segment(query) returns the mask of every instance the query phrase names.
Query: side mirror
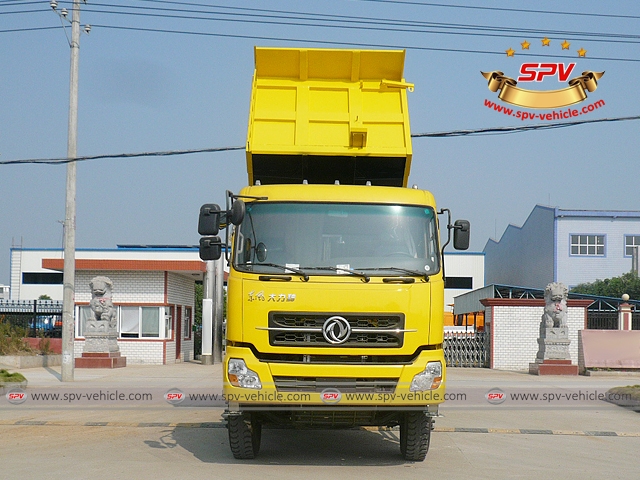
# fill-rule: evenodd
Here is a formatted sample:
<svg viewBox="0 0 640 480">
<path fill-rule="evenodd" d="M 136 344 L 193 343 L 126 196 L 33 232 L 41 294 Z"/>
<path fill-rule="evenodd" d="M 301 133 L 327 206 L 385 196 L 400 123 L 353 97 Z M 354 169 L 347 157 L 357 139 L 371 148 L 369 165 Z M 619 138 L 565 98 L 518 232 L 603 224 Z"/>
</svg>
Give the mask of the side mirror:
<svg viewBox="0 0 640 480">
<path fill-rule="evenodd" d="M 207 236 L 200 239 L 199 248 L 199 255 L 202 260 L 205 261 L 217 260 L 220 259 L 222 252 L 222 243 L 219 237 L 215 236 Z"/>
<path fill-rule="evenodd" d="M 198 233 L 201 235 L 218 235 L 220 224 L 220 207 L 216 204 L 205 204 L 201 206 L 200 210 L 198 226 Z"/>
<path fill-rule="evenodd" d="M 262 242 L 261 242 L 257 244 L 256 249 L 256 257 L 259 262 L 263 262 L 266 260 L 267 256 L 267 249 L 264 243 Z"/>
<path fill-rule="evenodd" d="M 230 223 L 237 226 L 237 225 L 241 224 L 244 218 L 246 212 L 246 208 L 245 204 L 242 200 L 236 199 L 231 207 L 230 211 L 228 214 L 228 218 Z"/>
<path fill-rule="evenodd" d="M 470 238 L 470 222 L 466 220 L 458 220 L 454 222 L 454 248 L 457 250 L 466 250 L 469 248 Z"/>
</svg>

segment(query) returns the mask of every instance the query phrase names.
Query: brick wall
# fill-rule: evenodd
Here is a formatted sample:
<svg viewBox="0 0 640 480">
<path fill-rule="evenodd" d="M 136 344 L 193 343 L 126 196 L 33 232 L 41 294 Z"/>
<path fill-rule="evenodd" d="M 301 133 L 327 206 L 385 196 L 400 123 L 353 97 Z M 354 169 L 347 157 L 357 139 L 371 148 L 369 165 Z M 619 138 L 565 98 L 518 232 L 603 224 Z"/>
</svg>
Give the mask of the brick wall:
<svg viewBox="0 0 640 480">
<path fill-rule="evenodd" d="M 530 362 L 534 362 L 538 351 L 538 341 L 541 320 L 544 310 L 544 300 L 520 299 L 486 299 L 481 301 L 485 306 L 485 320 L 489 333 L 490 363 L 491 368 L 506 370 L 528 370 Z M 586 308 L 590 301 L 574 300 L 568 300 L 568 322 L 570 344 L 569 349 L 572 362 L 578 365 L 578 331 L 585 328 Z"/>
<path fill-rule="evenodd" d="M 195 299 L 195 283 L 193 279 L 177 274 L 168 271 L 167 284 L 167 301 L 171 304 L 176 304 L 186 306 L 191 306 L 193 307 Z"/>
<path fill-rule="evenodd" d="M 91 299 L 91 293 L 89 285 L 91 279 L 97 276 L 107 276 L 113 283 L 113 295 L 112 299 L 115 304 L 127 304 L 164 303 L 164 272 L 148 271 L 111 271 L 107 272 L 93 271 L 77 271 L 75 279 L 75 297 L 76 303 L 88 303 Z"/>
<path fill-rule="evenodd" d="M 138 364 L 159 365 L 163 365 L 163 350 L 165 341 L 161 341 L 132 339 L 130 340 L 118 339 L 118 344 L 121 355 L 127 359 L 127 364 Z M 81 357 L 84 347 L 84 340 L 75 340 L 74 345 L 74 358 Z M 166 363 L 175 363 L 175 357 L 172 362 Z M 174 350 L 174 358 L 175 356 L 175 348 Z"/>
</svg>

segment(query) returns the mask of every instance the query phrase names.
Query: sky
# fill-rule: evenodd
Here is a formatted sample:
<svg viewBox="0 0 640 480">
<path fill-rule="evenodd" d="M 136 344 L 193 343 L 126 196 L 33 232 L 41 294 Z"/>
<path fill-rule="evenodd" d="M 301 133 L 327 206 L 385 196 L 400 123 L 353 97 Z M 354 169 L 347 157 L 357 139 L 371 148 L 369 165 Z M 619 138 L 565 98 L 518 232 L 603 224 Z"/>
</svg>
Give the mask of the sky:
<svg viewBox="0 0 640 480">
<path fill-rule="evenodd" d="M 255 46 L 323 48 L 406 48 L 405 79 L 416 87 L 408 96 L 412 134 L 446 132 L 640 116 L 640 91 L 635 84 L 640 75 L 640 3 L 627 1 L 539 2 L 475 1 L 328 0 L 322 1 L 92 0 L 82 4 L 81 23 L 93 26 L 80 40 L 78 156 L 238 147 L 245 145 Z M 640 210 L 639 120 L 631 120 L 502 134 L 414 138 L 410 183 L 434 192 L 439 206 L 471 222 L 471 251 L 482 251 L 489 238 L 499 239 L 508 224 L 522 225 L 536 203 L 568 209 Z M 66 157 L 69 93 L 70 27 L 51 10 L 48 1 L 0 0 L 0 284 L 10 284 L 10 247 L 62 248 L 65 211 L 66 165 L 35 163 L 6 164 L 12 160 L 53 159 Z M 115 248 L 120 244 L 198 244 L 197 217 L 202 203 L 224 203 L 226 189 L 236 192 L 248 182 L 243 150 L 215 153 L 90 160 L 77 163 L 76 248 Z M 480 72 L 500 71 L 517 80 L 522 63 L 576 63 L 570 79 L 586 71 L 605 72 L 596 89 L 572 109 L 593 108 L 578 117 L 553 121 L 513 117 L 486 106 L 487 101 L 533 115 L 565 110 L 569 107 L 541 110 L 515 107 L 499 100 Z M 517 85 L 530 90 L 554 90 L 568 87 L 555 76 Z M 67 7 L 71 18 L 71 2 L 59 1 L 57 10 Z"/>
</svg>

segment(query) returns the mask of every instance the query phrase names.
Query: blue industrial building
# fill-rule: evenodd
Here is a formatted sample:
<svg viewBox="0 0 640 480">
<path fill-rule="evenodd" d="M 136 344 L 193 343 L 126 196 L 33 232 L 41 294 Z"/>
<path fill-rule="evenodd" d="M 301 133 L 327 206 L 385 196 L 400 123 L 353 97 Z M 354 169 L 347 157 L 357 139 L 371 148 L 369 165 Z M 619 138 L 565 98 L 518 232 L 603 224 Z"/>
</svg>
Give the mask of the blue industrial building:
<svg viewBox="0 0 640 480">
<path fill-rule="evenodd" d="M 509 225 L 499 241 L 490 239 L 484 248 L 486 284 L 518 285 L 533 288 L 544 288 L 549 282 L 557 281 L 572 287 L 582 283 L 619 276 L 631 270 L 634 247 L 640 246 L 640 211 L 570 210 L 537 205 L 521 227 Z"/>
</svg>

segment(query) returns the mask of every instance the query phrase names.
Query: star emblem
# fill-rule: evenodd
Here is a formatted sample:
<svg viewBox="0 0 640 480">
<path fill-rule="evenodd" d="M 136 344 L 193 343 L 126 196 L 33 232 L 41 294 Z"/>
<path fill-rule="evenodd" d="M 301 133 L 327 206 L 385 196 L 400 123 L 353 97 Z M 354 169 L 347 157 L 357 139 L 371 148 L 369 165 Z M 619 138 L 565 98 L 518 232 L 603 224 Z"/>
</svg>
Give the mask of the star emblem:
<svg viewBox="0 0 640 480">
<path fill-rule="evenodd" d="M 546 37 L 543 39 L 542 40 L 542 46 L 550 46 L 550 42 L 551 40 Z"/>
<path fill-rule="evenodd" d="M 521 43 L 522 49 L 523 50 L 529 50 L 530 43 L 529 42 L 525 40 L 525 41 Z"/>
<path fill-rule="evenodd" d="M 581 48 L 581 49 L 577 51 L 577 52 L 580 58 L 581 57 L 585 57 L 587 52 L 587 51 L 583 49 L 585 48 Z"/>
<path fill-rule="evenodd" d="M 510 49 L 506 50 L 506 53 L 508 57 L 513 57 L 515 53 L 515 52 L 512 48 L 508 48 Z"/>
<path fill-rule="evenodd" d="M 563 50 L 565 50 L 563 49 L 569 50 L 570 44 L 569 42 L 565 40 L 561 45 Z"/>
</svg>

